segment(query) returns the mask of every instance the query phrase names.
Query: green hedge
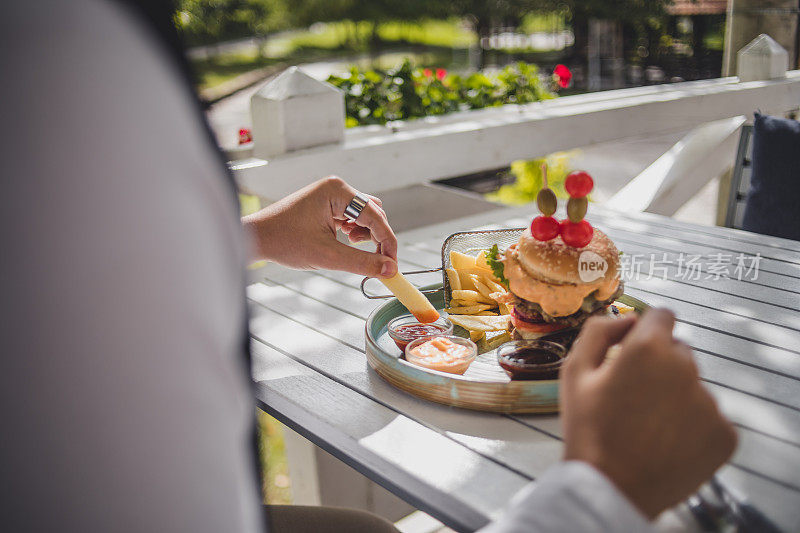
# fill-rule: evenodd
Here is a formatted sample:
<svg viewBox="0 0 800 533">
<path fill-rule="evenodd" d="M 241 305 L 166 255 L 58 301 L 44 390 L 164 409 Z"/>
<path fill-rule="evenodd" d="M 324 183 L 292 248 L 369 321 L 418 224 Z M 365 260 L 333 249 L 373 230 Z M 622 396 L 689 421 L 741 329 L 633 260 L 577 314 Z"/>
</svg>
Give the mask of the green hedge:
<svg viewBox="0 0 800 533">
<path fill-rule="evenodd" d="M 508 104 L 523 104 L 553 98 L 556 85 L 551 78 L 542 80 L 536 65 L 521 62 L 505 68 L 496 74 L 490 75 L 478 72 L 464 76 L 448 73 L 442 69 L 425 69 L 412 67 L 407 61 L 395 69 L 383 70 L 374 69 L 363 70 L 353 67 L 347 76 L 330 76 L 327 81 L 345 91 L 347 126 L 369 125 L 450 113 L 457 111 L 490 107 Z"/>
</svg>

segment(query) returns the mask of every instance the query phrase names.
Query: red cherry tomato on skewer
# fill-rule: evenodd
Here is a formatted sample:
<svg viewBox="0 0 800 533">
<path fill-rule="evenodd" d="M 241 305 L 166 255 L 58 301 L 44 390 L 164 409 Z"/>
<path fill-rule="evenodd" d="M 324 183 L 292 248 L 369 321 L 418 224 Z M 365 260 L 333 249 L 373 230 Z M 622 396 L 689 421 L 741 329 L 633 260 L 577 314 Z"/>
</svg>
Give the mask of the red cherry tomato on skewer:
<svg viewBox="0 0 800 533">
<path fill-rule="evenodd" d="M 569 174 L 566 178 L 565 183 L 565 187 L 570 196 L 576 198 L 581 198 L 587 196 L 592 190 L 594 185 L 593 180 L 587 172 L 581 171 L 576 171 Z"/>
<path fill-rule="evenodd" d="M 559 235 L 560 227 L 559 223 L 553 216 L 539 216 L 534 218 L 531 224 L 531 233 L 537 240 L 544 241 L 548 241 L 553 239 Z"/>
<path fill-rule="evenodd" d="M 580 248 L 588 245 L 592 238 L 593 234 L 593 228 L 586 220 L 582 220 L 576 223 L 572 222 L 568 219 L 564 219 L 560 224 L 560 231 L 561 237 L 565 244 L 576 248 Z"/>
</svg>

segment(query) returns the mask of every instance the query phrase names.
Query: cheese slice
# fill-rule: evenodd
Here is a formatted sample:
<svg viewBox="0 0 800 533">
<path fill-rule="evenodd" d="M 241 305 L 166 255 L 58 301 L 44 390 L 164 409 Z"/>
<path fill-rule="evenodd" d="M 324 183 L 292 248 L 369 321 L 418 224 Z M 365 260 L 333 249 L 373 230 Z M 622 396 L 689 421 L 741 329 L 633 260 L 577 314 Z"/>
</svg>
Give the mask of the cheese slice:
<svg viewBox="0 0 800 533">
<path fill-rule="evenodd" d="M 507 330 L 509 323 L 509 315 L 499 316 L 485 316 L 463 315 L 456 315 L 450 314 L 449 318 L 453 323 L 462 327 L 470 331 L 481 331 L 486 332 Z"/>
</svg>

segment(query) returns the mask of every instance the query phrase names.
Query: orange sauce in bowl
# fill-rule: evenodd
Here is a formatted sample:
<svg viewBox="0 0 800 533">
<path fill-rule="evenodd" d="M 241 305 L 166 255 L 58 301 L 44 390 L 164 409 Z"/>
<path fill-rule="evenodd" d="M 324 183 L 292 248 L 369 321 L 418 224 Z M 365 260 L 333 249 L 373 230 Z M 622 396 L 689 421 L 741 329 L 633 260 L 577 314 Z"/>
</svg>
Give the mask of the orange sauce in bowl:
<svg viewBox="0 0 800 533">
<path fill-rule="evenodd" d="M 476 349 L 453 341 L 445 337 L 434 337 L 422 343 L 414 346 L 406 352 L 406 359 L 410 362 L 431 369 L 456 374 L 464 374 L 476 356 Z"/>
</svg>

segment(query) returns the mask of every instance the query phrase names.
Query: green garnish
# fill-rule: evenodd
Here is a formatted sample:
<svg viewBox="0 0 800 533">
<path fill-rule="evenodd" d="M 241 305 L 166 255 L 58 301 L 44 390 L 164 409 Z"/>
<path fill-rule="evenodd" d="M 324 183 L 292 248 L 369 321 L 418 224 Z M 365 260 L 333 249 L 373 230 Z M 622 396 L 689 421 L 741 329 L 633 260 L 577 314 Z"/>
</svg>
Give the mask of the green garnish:
<svg viewBox="0 0 800 533">
<path fill-rule="evenodd" d="M 499 258 L 500 252 L 497 244 L 494 244 L 487 255 L 487 261 L 495 277 L 500 280 L 500 282 L 508 288 L 510 284 L 504 275 L 504 265 Z"/>
</svg>

